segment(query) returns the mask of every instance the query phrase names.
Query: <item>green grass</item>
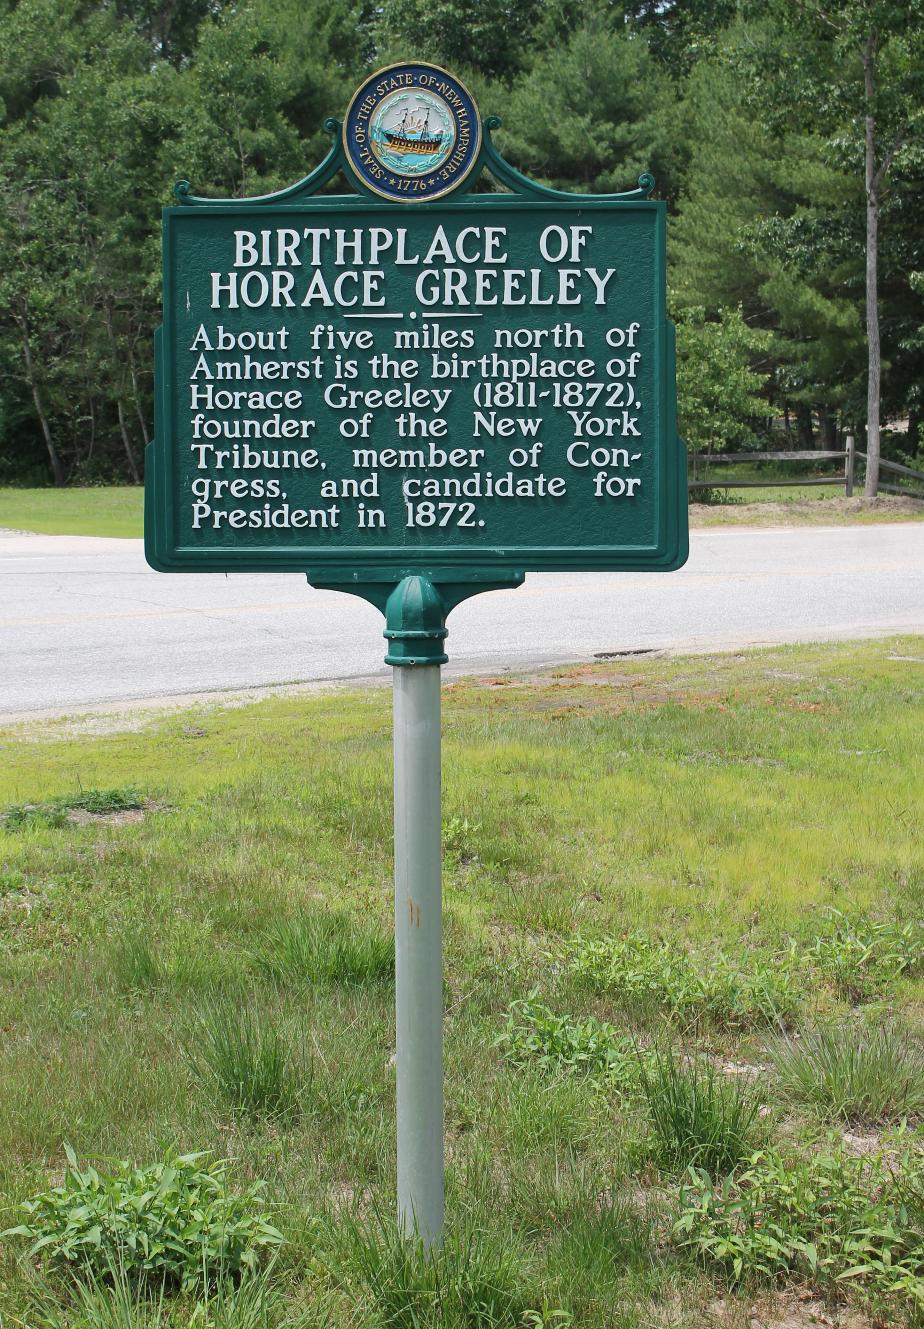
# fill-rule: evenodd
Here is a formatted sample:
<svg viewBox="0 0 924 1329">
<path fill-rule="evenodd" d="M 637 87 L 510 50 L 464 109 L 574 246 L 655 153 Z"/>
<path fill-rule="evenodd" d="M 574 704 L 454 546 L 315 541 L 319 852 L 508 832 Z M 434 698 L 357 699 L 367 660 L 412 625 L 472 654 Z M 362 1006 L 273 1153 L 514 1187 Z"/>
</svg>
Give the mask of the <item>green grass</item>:
<svg viewBox="0 0 924 1329">
<path fill-rule="evenodd" d="M 728 1078 L 712 1063 L 700 1058 L 684 1058 L 668 1048 L 657 1050 L 642 1070 L 642 1087 L 651 1125 L 656 1159 L 667 1168 L 684 1171 L 691 1167 L 704 1169 L 714 1178 L 728 1173 L 753 1153 L 758 1142 L 759 1100 L 755 1088 L 737 1077 Z"/>
<path fill-rule="evenodd" d="M 661 1146 L 640 1078 L 653 1045 L 715 1069 L 715 1094 L 755 1088 L 764 1129 L 792 1167 L 813 1156 L 828 1125 L 766 1065 L 767 1024 L 750 994 L 782 980 L 779 957 L 795 956 L 787 1033 L 894 1018 L 918 1037 L 924 991 L 916 927 L 924 901 L 924 639 L 909 638 L 706 657 L 605 661 L 536 677 L 449 681 L 444 690 L 445 992 L 448 1255 L 437 1269 L 407 1263 L 393 1239 L 395 1094 L 392 938 L 390 697 L 385 689 L 268 699 L 255 706 L 138 717 L 32 723 L 0 732 L 0 808 L 70 807 L 88 791 L 143 790 L 143 817 L 86 811 L 77 819 L 26 818 L 0 827 L 0 1227 L 61 1175 L 65 1140 L 83 1162 L 151 1164 L 170 1150 L 227 1159 L 230 1183 L 241 1191 L 262 1178 L 272 1220 L 286 1238 L 272 1273 L 273 1304 L 256 1324 L 365 1329 L 415 1313 L 415 1329 L 462 1323 L 469 1296 L 480 1327 L 622 1329 L 647 1324 L 699 1329 L 719 1294 L 748 1323 L 748 1287 L 724 1293 L 725 1266 L 701 1246 L 697 1263 L 674 1236 L 683 1161 L 731 1132 L 709 1126 L 708 1090 L 674 1102 L 671 1151 Z M 0 1315 L 7 1324 L 42 1322 L 29 1310 L 38 1276 L 69 1329 L 107 1323 L 20 1261 L 15 1242 L 0 1243 Z M 675 997 L 719 958 L 734 1017 L 688 1019 Z M 152 1325 L 220 1324 L 219 1315 L 170 1302 Z M 604 955 L 603 981 L 575 972 L 568 961 L 575 941 Z M 921 1139 L 914 1116 L 905 1134 L 885 1126 L 883 1147 L 915 1152 Z M 654 986 L 652 1000 L 626 1001 L 627 975 Z M 895 1290 L 888 1324 L 902 1325 L 908 1297 Z M 857 1276 L 842 1293 L 860 1302 L 873 1283 Z M 780 1275 L 812 1280 L 801 1254 Z M 627 958 L 620 942 L 647 937 Z"/>
<path fill-rule="evenodd" d="M 229 1112 L 251 1116 L 262 1116 L 279 1121 L 291 1120 L 305 1104 L 312 1077 L 310 1061 L 306 1055 L 304 1035 L 280 1027 L 279 1018 L 237 994 L 228 998 L 213 1000 L 205 1009 L 190 1038 L 188 1053 L 206 1092 L 214 1095 L 219 1110 L 224 1106 Z"/>
<path fill-rule="evenodd" d="M 101 486 L 97 487 L 54 489 L 0 488 L 0 527 L 49 534 L 141 538 L 143 531 L 143 488 L 139 486 Z"/>
<path fill-rule="evenodd" d="M 782 1089 L 792 1100 L 812 1106 L 822 1117 L 855 1125 L 866 1125 L 921 1117 L 924 1112 L 924 1050 L 919 1041 L 892 1024 L 848 1025 L 837 1022 L 804 1031 L 798 1041 L 782 1039 L 772 1051 Z"/>
<path fill-rule="evenodd" d="M 254 965 L 261 974 L 281 982 L 338 982 L 348 984 L 376 983 L 390 980 L 394 972 L 394 940 L 379 929 L 365 926 L 342 914 L 302 914 L 276 923 L 257 944 L 253 954 Z"/>
</svg>

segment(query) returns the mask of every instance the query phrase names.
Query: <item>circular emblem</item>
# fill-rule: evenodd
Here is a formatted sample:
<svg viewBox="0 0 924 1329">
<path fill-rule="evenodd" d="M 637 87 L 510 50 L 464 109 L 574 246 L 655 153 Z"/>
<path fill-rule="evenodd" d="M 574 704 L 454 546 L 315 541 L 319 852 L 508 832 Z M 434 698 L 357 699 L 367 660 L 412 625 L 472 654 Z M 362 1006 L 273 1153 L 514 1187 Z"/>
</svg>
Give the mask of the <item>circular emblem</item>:
<svg viewBox="0 0 924 1329">
<path fill-rule="evenodd" d="M 350 103 L 343 126 L 343 143 L 348 162 L 362 185 L 384 198 L 406 202 L 433 200 L 460 186 L 475 165 L 481 144 L 481 124 L 473 97 L 459 80 L 438 66 L 416 62 L 393 65 L 377 72 L 362 84 Z"/>
</svg>

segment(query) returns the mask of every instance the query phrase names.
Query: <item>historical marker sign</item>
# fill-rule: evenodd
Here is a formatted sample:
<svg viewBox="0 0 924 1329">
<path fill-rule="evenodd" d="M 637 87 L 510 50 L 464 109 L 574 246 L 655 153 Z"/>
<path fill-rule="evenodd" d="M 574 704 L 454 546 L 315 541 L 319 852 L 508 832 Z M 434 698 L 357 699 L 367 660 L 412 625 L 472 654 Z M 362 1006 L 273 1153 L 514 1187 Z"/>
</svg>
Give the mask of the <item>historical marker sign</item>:
<svg viewBox="0 0 924 1329">
<path fill-rule="evenodd" d="M 686 452 L 676 434 L 673 332 L 665 308 L 665 204 L 649 200 L 650 176 L 628 195 L 567 195 L 533 184 L 499 156 L 465 86 L 437 66 L 411 62 L 380 71 L 358 89 L 326 161 L 304 181 L 273 196 L 239 201 L 200 199 L 178 185 L 181 204 L 164 212 L 164 322 L 157 341 L 157 421 L 146 469 L 146 556 L 161 571 L 305 571 L 313 583 L 363 595 L 386 612 L 387 663 L 394 665 L 397 1182 L 400 1226 L 429 1245 L 439 1240 L 443 1220 L 440 749 L 440 677 L 447 615 L 463 598 L 495 586 L 519 586 L 527 569 L 674 569 L 687 559 Z M 334 198 L 317 192 L 340 171 L 355 192 Z M 470 193 L 485 168 L 509 193 Z"/>
<path fill-rule="evenodd" d="M 164 323 L 158 350 L 159 404 L 147 538 L 148 560 L 165 571 L 311 570 L 368 568 L 673 569 L 686 560 L 686 462 L 676 434 L 673 333 L 665 308 L 665 206 L 636 191 L 630 197 L 558 196 L 518 177 L 482 138 L 473 104 L 461 85 L 431 66 L 408 65 L 375 77 L 358 90 L 333 155 L 360 191 L 348 197 L 316 197 L 312 180 L 264 200 L 189 201 L 164 213 Z M 473 162 L 504 165 L 518 194 L 456 194 L 452 200 L 426 201 L 474 180 Z"/>
</svg>

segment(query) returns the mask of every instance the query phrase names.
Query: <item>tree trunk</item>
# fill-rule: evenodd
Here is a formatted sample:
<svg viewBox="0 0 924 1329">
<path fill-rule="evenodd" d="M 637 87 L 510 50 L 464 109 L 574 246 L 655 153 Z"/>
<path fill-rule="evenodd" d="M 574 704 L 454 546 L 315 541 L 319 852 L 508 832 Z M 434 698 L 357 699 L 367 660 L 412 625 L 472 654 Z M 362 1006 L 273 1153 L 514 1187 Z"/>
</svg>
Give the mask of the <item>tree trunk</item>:
<svg viewBox="0 0 924 1329">
<path fill-rule="evenodd" d="M 132 344 L 130 343 L 128 349 L 128 353 L 133 397 L 136 413 L 139 423 L 145 449 L 149 445 L 150 438 L 146 420 L 141 405 L 136 364 L 135 362 Z"/>
<path fill-rule="evenodd" d="M 27 377 L 49 458 L 54 483 L 55 487 L 63 487 L 66 482 L 66 473 L 62 462 L 54 443 L 48 418 L 35 373 L 28 330 L 28 325 L 25 315 L 21 314 L 17 318 L 22 336 L 22 348 Z"/>
<path fill-rule="evenodd" d="M 819 426 L 819 447 L 824 450 L 836 450 L 837 442 L 837 429 L 836 420 L 825 406 L 818 406 Z"/>
<path fill-rule="evenodd" d="M 124 448 L 135 485 L 140 483 L 140 476 L 127 429 L 120 393 L 117 388 L 116 395 L 116 403 L 119 426 Z M 112 325 L 111 310 L 107 304 L 106 311 L 106 324 L 108 336 L 114 363 L 117 357 L 117 349 Z"/>
<path fill-rule="evenodd" d="M 866 230 L 866 317 L 868 348 L 867 435 L 865 449 L 867 457 L 865 489 L 866 496 L 877 496 L 879 483 L 880 439 L 880 393 L 881 361 L 878 304 L 878 229 L 879 211 L 876 163 L 876 126 L 873 101 L 875 94 L 874 63 L 876 52 L 876 37 L 872 32 L 867 41 L 863 56 L 866 102 L 865 134 Z"/>
<path fill-rule="evenodd" d="M 795 409 L 798 436 L 802 449 L 808 449 L 814 447 L 813 421 L 811 407 L 805 403 L 797 402 Z"/>
</svg>

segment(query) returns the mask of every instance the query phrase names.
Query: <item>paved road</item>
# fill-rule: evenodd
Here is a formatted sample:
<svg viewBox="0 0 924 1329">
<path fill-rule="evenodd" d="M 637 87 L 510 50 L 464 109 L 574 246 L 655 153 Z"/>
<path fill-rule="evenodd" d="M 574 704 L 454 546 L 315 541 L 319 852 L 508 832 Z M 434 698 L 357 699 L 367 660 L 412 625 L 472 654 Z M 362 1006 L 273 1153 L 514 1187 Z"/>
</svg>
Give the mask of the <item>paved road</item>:
<svg viewBox="0 0 924 1329">
<path fill-rule="evenodd" d="M 299 575 L 157 575 L 145 566 L 140 541 L 0 533 L 0 715 L 78 709 L 88 705 L 250 688 L 285 683 L 383 676 L 381 618 L 372 607 L 353 597 L 311 590 Z M 599 652 L 716 647 L 924 631 L 924 522 L 867 527 L 693 531 L 690 562 L 674 574 L 531 574 L 519 590 L 482 595 L 463 605 L 451 616 L 449 651 L 455 671 L 490 670 L 588 658 Z"/>
</svg>

